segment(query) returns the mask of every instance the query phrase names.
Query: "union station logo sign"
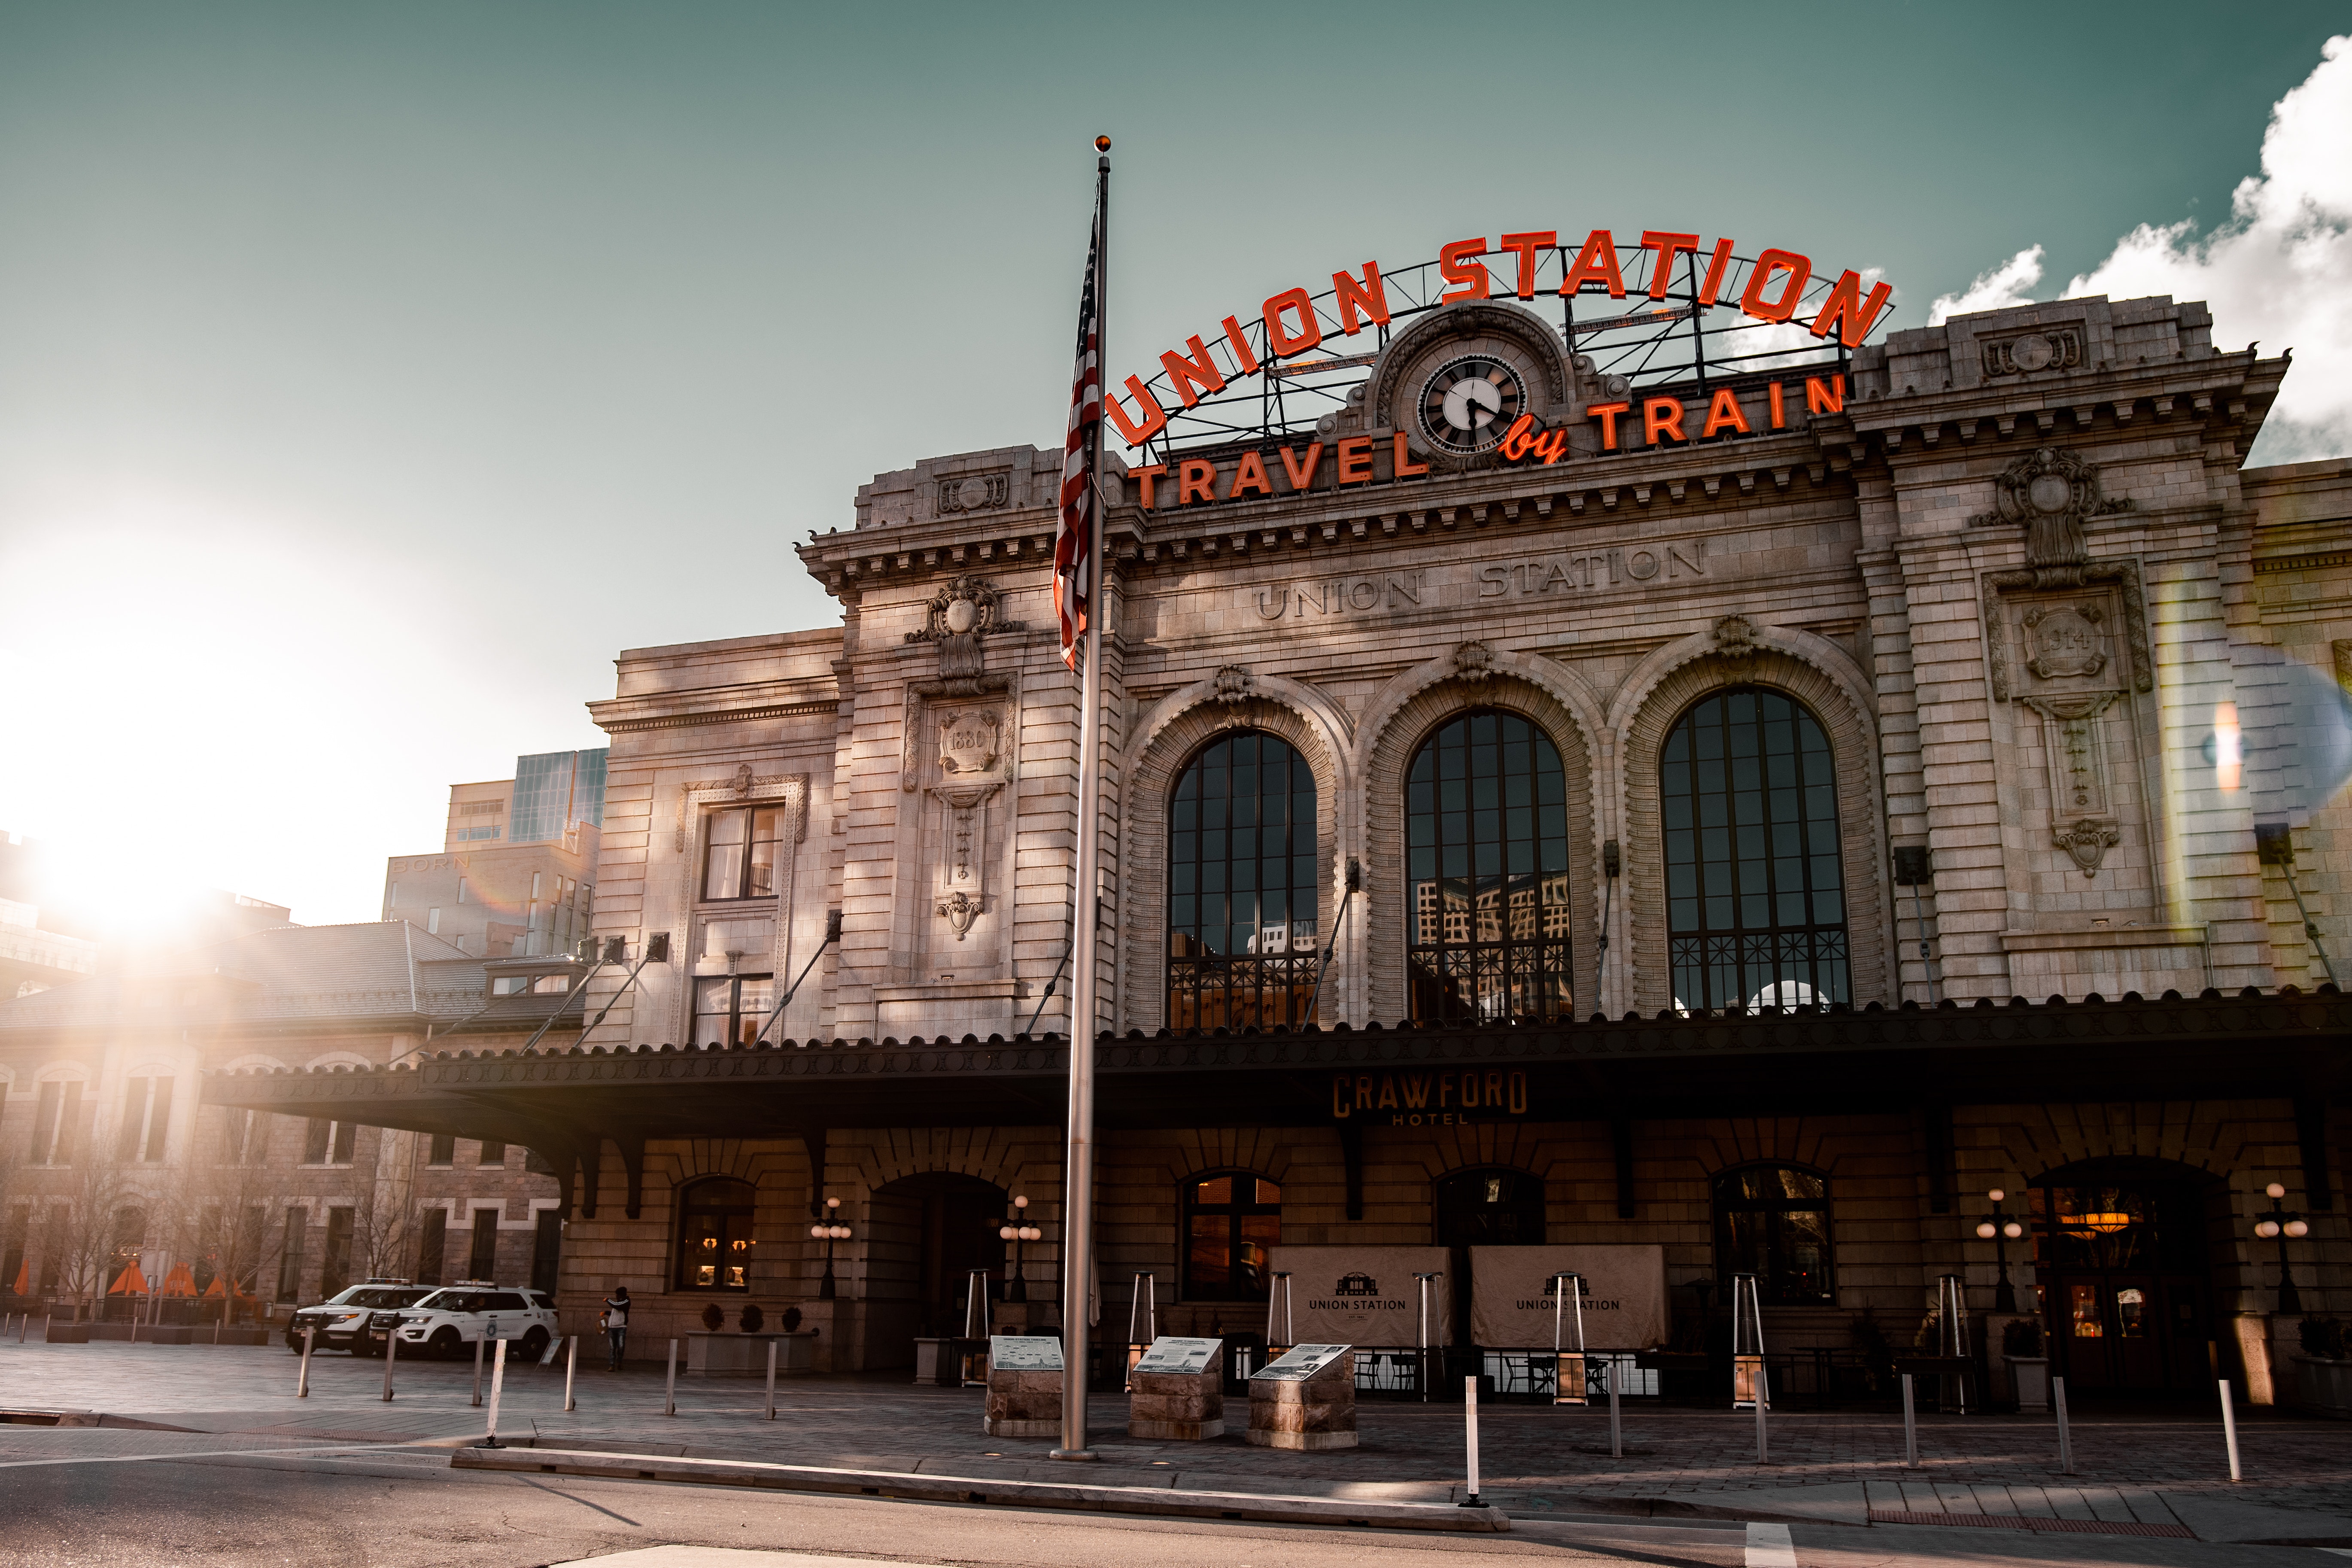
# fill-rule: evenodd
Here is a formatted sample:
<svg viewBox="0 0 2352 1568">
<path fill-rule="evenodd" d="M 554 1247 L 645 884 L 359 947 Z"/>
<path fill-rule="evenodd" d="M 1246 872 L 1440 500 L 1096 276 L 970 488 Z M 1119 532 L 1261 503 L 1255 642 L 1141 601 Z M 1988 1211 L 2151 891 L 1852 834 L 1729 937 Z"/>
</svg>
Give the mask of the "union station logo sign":
<svg viewBox="0 0 2352 1568">
<path fill-rule="evenodd" d="M 1106 390 L 1106 416 L 1137 458 L 1127 472 L 1145 510 L 1253 500 L 1506 464 L 1555 465 L 1574 458 L 1769 434 L 1843 408 L 1847 358 L 1889 310 L 1893 288 L 1849 268 L 1831 279 L 1804 253 L 1773 247 L 1742 258 L 1733 238 L 1643 229 L 1638 245 L 1621 245 L 1610 229 L 1591 229 L 1580 243 L 1546 229 L 1454 240 L 1430 263 L 1387 274 L 1376 260 L 1332 273 L 1328 292 L 1293 286 L 1159 354 L 1160 374 Z"/>
</svg>

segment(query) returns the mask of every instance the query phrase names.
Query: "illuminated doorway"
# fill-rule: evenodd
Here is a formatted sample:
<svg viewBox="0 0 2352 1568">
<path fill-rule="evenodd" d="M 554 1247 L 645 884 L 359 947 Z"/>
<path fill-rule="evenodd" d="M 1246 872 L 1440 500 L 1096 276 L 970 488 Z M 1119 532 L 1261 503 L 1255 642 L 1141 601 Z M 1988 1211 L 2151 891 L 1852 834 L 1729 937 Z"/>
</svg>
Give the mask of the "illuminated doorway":
<svg viewBox="0 0 2352 1568">
<path fill-rule="evenodd" d="M 2207 1247 L 2210 1204 L 2220 1184 L 2201 1172 L 2158 1161 L 2102 1160 L 2063 1168 L 2037 1180 L 2028 1195 L 2053 1374 L 2066 1377 L 2069 1393 L 2209 1391 L 2215 1355 Z"/>
</svg>

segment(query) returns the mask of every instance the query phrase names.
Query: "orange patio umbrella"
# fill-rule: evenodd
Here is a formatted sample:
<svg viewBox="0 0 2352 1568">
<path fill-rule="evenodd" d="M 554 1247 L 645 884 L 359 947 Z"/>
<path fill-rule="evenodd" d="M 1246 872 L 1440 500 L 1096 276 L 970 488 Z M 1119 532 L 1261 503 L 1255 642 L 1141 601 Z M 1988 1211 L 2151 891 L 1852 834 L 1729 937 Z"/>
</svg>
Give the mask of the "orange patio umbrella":
<svg viewBox="0 0 2352 1568">
<path fill-rule="evenodd" d="M 142 1295 L 149 1293 L 150 1288 L 138 1263 L 134 1260 L 130 1262 L 109 1290 L 107 1294 Z"/>
<path fill-rule="evenodd" d="M 189 1264 L 184 1261 L 175 1264 L 165 1276 L 159 1293 L 163 1296 L 173 1298 L 192 1298 L 197 1295 Z"/>
<path fill-rule="evenodd" d="M 12 1293 L 20 1297 L 29 1295 L 29 1260 L 20 1263 L 20 1268 L 11 1287 Z"/>
</svg>

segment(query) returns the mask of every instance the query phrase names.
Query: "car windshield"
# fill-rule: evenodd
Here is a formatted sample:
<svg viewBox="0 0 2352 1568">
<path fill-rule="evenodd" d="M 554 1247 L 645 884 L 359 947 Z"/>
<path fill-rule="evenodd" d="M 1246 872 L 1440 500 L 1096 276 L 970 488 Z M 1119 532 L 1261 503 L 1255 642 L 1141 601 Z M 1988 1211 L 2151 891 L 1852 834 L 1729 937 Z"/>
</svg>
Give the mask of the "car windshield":
<svg viewBox="0 0 2352 1568">
<path fill-rule="evenodd" d="M 423 1293 L 414 1289 L 373 1287 L 347 1291 L 340 1300 L 341 1304 L 372 1309 L 399 1308 L 411 1304 Z"/>
<path fill-rule="evenodd" d="M 455 1290 L 444 1289 L 432 1292 L 413 1304 L 418 1309 L 432 1310 L 454 1310 L 462 1293 Z"/>
</svg>

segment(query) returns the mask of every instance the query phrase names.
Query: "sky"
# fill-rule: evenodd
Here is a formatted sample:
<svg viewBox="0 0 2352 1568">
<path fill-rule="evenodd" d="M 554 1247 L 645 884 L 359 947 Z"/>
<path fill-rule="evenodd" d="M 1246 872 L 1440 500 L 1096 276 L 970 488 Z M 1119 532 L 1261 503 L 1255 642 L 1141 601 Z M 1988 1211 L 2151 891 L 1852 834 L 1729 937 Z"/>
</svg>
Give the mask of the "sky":
<svg viewBox="0 0 2352 1568">
<path fill-rule="evenodd" d="M 516 754 L 604 743 L 583 704 L 610 694 L 619 649 L 822 626 L 835 614 L 792 546 L 850 521 L 857 485 L 928 455 L 1060 439 L 1098 131 L 1115 138 L 1109 354 L 1114 384 L 1228 313 L 1371 258 L 1402 268 L 1457 237 L 1528 228 L 1700 231 L 1880 273 L 1896 288 L 1896 331 L 1963 309 L 2088 290 L 2209 298 L 2221 345 L 2298 353 L 2256 462 L 2352 452 L 2352 44 L 2342 5 L 830 5 L 0 4 L 0 830 L 48 841 L 89 899 L 212 885 L 291 905 L 304 924 L 375 918 L 385 856 L 437 850 L 450 783 L 509 776 Z"/>
</svg>

